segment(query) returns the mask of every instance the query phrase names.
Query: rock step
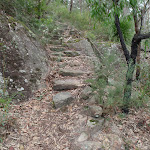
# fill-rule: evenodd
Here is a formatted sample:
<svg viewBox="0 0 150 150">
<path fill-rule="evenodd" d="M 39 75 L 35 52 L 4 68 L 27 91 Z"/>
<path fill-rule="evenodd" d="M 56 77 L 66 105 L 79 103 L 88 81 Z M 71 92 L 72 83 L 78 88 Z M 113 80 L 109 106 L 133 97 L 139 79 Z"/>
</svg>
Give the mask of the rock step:
<svg viewBox="0 0 150 150">
<path fill-rule="evenodd" d="M 75 57 L 80 55 L 80 53 L 76 51 L 72 51 L 68 50 L 69 51 L 64 51 L 64 54 L 66 54 L 66 56 L 71 57 Z"/>
<path fill-rule="evenodd" d="M 81 70 L 77 70 L 65 69 L 60 69 L 59 74 L 63 76 L 70 76 L 74 77 L 79 76 L 84 74 L 88 74 L 91 72 L 85 72 Z"/>
<path fill-rule="evenodd" d="M 61 52 L 65 51 L 65 48 L 61 47 L 51 47 L 50 50 L 53 51 L 57 52 Z"/>
<path fill-rule="evenodd" d="M 56 56 L 54 56 L 50 57 L 51 62 L 52 61 L 63 62 L 64 62 L 64 58 Z"/>
<path fill-rule="evenodd" d="M 63 57 L 67 56 L 63 53 L 61 52 L 55 52 L 50 54 L 54 56 L 59 56 Z"/>
<path fill-rule="evenodd" d="M 82 86 L 81 85 L 81 84 L 79 80 L 73 79 L 65 79 L 63 80 L 56 80 L 54 81 L 53 90 L 58 91 L 67 90 L 71 90 L 75 89 Z"/>
<path fill-rule="evenodd" d="M 53 101 L 56 108 L 59 108 L 64 106 L 70 104 L 70 102 L 74 99 L 70 92 L 59 92 L 61 93 L 57 93 L 54 97 L 53 95 Z"/>
<path fill-rule="evenodd" d="M 60 40 L 52 40 L 48 42 L 50 43 L 48 44 L 58 45 L 62 45 L 62 41 Z"/>
</svg>

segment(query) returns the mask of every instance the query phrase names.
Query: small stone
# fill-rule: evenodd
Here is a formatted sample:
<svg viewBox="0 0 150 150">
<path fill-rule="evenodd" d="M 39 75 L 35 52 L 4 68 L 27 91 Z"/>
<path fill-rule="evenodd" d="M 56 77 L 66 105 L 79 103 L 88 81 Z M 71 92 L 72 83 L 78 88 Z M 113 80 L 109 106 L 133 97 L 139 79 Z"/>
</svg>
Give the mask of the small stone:
<svg viewBox="0 0 150 150">
<path fill-rule="evenodd" d="M 77 141 L 80 142 L 86 141 L 88 139 L 88 135 L 84 132 L 82 133 L 81 134 L 78 139 Z"/>
<path fill-rule="evenodd" d="M 23 91 L 24 89 L 22 86 L 21 88 L 17 88 L 17 91 Z"/>
<path fill-rule="evenodd" d="M 13 82 L 13 79 L 10 79 L 10 82 Z"/>
<path fill-rule="evenodd" d="M 72 90 L 77 88 L 81 86 L 81 84 L 79 80 L 73 79 L 66 79 L 62 80 L 55 80 L 54 83 L 53 89 L 58 91 L 65 90 Z"/>
<path fill-rule="evenodd" d="M 68 105 L 73 99 L 73 98 L 70 92 L 62 92 L 60 93 L 59 93 L 54 96 L 53 97 L 53 101 L 55 105 L 56 108 L 59 108 L 65 105 Z"/>
<path fill-rule="evenodd" d="M 26 73 L 26 71 L 24 70 L 19 70 L 20 73 Z"/>
<path fill-rule="evenodd" d="M 24 83 L 28 83 L 28 80 L 27 79 L 23 80 L 26 82 Z"/>
</svg>

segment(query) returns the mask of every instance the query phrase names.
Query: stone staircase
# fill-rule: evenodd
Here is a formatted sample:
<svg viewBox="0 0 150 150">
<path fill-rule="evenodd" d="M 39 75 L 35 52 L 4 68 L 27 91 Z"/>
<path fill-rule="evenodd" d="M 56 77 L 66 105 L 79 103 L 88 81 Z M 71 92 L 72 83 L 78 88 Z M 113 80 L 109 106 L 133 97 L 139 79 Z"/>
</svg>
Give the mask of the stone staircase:
<svg viewBox="0 0 150 150">
<path fill-rule="evenodd" d="M 87 108 L 82 110 L 80 116 L 79 114 L 78 119 L 76 122 L 75 131 L 78 137 L 73 137 L 73 145 L 75 145 L 74 150 L 101 150 L 105 149 L 118 150 L 124 149 L 122 139 L 120 139 L 118 135 L 112 134 L 101 134 L 102 130 L 105 125 L 105 120 L 102 116 L 103 110 L 97 102 L 97 98 L 93 95 L 91 87 L 86 84 L 84 81 L 92 77 L 94 68 L 93 63 L 94 61 L 98 62 L 90 45 L 85 39 L 78 39 L 82 43 L 86 45 L 79 46 L 80 42 L 74 43 L 70 46 L 71 42 L 67 43 L 69 41 L 66 39 L 74 39 L 76 33 L 75 30 L 71 31 L 69 27 L 65 26 L 66 30 L 62 33 L 62 29 L 59 38 L 55 35 L 52 42 L 47 47 L 48 52 L 50 53 L 51 67 L 52 84 L 53 96 L 52 100 L 55 108 L 59 109 L 63 108 L 72 103 L 79 101 L 87 104 L 82 106 Z M 101 139 L 101 142 L 98 140 Z M 115 136 L 115 141 L 114 139 Z"/>
<path fill-rule="evenodd" d="M 81 82 L 84 82 L 79 79 L 83 77 L 86 75 L 90 75 L 91 71 L 87 71 L 79 69 L 76 69 L 78 66 L 73 67 L 73 65 L 71 62 L 71 61 L 77 59 L 75 58 L 80 59 L 80 55 L 78 51 L 72 50 L 68 50 L 64 49 L 60 52 L 56 52 L 60 54 L 58 55 L 55 54 L 57 53 L 51 53 L 53 59 L 55 56 L 55 60 L 52 62 L 57 64 L 57 66 L 59 78 L 53 80 L 53 89 L 54 93 L 53 100 L 54 103 L 56 108 L 60 108 L 69 104 L 71 101 L 76 99 L 76 96 L 72 94 L 74 90 L 82 88 L 82 87 L 86 85 Z M 65 60 L 69 60 L 70 62 L 70 64 L 65 64 Z M 60 51 L 59 50 L 55 48 L 56 51 Z M 61 63 L 63 68 L 60 67 Z M 70 66 L 68 68 L 68 65 L 72 65 Z M 52 51 L 54 50 L 53 48 Z M 78 95 L 77 93 L 76 95 Z"/>
</svg>

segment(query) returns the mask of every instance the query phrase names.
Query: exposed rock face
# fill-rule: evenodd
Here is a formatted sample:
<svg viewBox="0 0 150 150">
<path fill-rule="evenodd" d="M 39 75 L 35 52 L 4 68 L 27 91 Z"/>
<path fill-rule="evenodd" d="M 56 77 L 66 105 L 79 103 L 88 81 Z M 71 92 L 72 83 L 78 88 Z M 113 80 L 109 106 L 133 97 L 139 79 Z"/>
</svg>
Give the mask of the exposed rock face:
<svg viewBox="0 0 150 150">
<path fill-rule="evenodd" d="M 44 79 L 44 75 L 45 77 L 47 70 L 48 72 L 47 57 L 45 51 L 37 41 L 33 38 L 34 34 L 23 25 L 22 24 L 17 22 L 11 17 L 5 16 L 0 14 L 0 73 L 4 76 L 2 77 L 7 79 L 7 88 L 9 95 L 16 94 L 21 91 L 21 95 L 19 95 L 14 99 L 19 101 L 22 100 L 26 100 L 31 96 L 33 91 L 38 88 L 39 88 L 44 85 L 40 84 L 41 79 Z"/>
</svg>

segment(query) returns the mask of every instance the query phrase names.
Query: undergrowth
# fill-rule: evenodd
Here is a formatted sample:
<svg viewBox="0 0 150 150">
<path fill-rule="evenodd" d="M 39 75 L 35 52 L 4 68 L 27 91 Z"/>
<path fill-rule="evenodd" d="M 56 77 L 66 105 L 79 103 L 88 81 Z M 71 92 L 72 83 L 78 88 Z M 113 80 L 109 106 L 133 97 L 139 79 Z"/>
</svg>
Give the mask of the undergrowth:
<svg viewBox="0 0 150 150">
<path fill-rule="evenodd" d="M 103 51 L 103 55 L 99 69 L 95 70 L 95 77 L 92 79 L 87 80 L 88 83 L 89 81 L 94 92 L 98 96 L 98 100 L 101 105 L 103 105 L 104 108 L 109 110 L 111 108 L 115 111 L 119 109 L 121 109 L 124 104 L 123 102 L 124 86 L 126 69 L 127 69 L 125 60 L 121 60 L 120 54 L 121 53 L 116 51 L 118 50 L 111 47 L 111 52 L 110 50 L 109 52 L 110 47 L 109 47 L 105 45 L 109 45 L 107 43 L 102 47 L 101 45 L 101 50 Z M 147 107 L 150 100 L 149 90 L 150 86 L 150 81 L 149 68 L 146 69 L 146 66 L 145 68 L 141 75 L 142 80 L 140 81 L 136 81 L 136 79 L 133 83 L 133 87 L 132 96 L 130 103 L 130 108 L 138 108 Z M 138 87 L 140 83 L 141 87 Z"/>
</svg>

